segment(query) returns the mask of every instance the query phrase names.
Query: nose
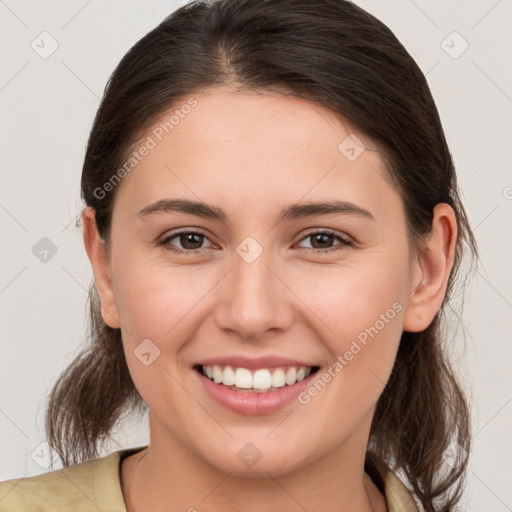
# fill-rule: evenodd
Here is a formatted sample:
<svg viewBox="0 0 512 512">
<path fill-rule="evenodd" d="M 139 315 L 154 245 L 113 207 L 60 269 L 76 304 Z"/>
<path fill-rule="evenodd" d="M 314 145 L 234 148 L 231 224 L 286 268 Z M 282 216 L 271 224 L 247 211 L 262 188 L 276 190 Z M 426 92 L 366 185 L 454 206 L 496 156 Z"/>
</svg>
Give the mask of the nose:
<svg viewBox="0 0 512 512">
<path fill-rule="evenodd" d="M 263 251 L 255 260 L 245 259 L 236 252 L 233 253 L 233 266 L 231 270 L 222 281 L 219 298 L 215 311 L 215 318 L 217 326 L 221 329 L 235 332 L 245 341 L 260 341 L 267 337 L 274 337 L 278 331 L 287 329 L 293 323 L 293 295 L 286 282 L 285 276 L 280 275 L 279 266 L 270 256 L 270 251 Z"/>
</svg>

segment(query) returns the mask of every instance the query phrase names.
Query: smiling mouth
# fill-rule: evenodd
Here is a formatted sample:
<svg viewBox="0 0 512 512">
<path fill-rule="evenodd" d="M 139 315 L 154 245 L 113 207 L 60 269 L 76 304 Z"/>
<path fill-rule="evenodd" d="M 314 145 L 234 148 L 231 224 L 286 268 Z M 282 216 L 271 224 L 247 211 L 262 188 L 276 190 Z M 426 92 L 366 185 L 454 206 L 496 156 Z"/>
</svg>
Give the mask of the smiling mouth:
<svg viewBox="0 0 512 512">
<path fill-rule="evenodd" d="M 228 388 L 237 391 L 249 393 L 267 393 L 290 387 L 310 376 L 319 370 L 319 366 L 295 366 L 279 367 L 270 369 L 264 368 L 254 370 L 250 370 L 242 367 L 234 367 L 227 365 L 195 365 L 194 369 L 214 383 Z"/>
</svg>

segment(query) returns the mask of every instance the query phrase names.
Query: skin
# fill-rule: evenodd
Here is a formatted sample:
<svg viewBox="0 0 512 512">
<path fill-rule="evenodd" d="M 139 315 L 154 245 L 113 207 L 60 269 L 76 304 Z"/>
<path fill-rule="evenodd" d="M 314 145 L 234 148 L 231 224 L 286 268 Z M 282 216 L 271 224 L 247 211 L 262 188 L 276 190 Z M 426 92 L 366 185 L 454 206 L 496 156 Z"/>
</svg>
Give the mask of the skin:
<svg viewBox="0 0 512 512">
<path fill-rule="evenodd" d="M 374 407 L 392 370 L 402 331 L 421 331 L 429 325 L 442 303 L 453 258 L 457 227 L 453 211 L 446 203 L 435 206 L 432 231 L 418 252 L 411 252 L 401 197 L 388 179 L 382 156 L 361 134 L 367 149 L 352 162 L 337 148 L 350 132 L 333 113 L 303 99 L 270 92 L 239 92 L 225 87 L 194 94 L 199 104 L 120 183 L 114 206 L 110 247 L 108 252 L 98 235 L 91 207 L 83 210 L 84 241 L 101 299 L 103 319 L 112 327 L 121 328 L 127 363 L 136 387 L 150 409 L 150 444 L 148 450 L 125 459 L 120 469 L 123 493 L 128 511 L 190 510 L 207 511 L 263 510 L 296 511 L 386 511 L 385 499 L 363 469 Z M 319 376 L 348 350 L 353 340 L 397 302 L 403 307 L 307 406 L 296 401 L 274 413 L 252 417 L 233 412 L 210 400 L 191 366 L 202 359 L 223 355 L 299 357 L 320 367 Z M 355 214 L 332 214 L 275 222 L 279 211 L 294 202 L 344 200 L 370 211 L 374 219 Z M 200 200 L 226 211 L 226 222 L 180 213 L 158 213 L 141 218 L 138 211 L 164 197 Z M 207 235 L 192 246 L 178 236 L 166 243 L 178 250 L 197 251 L 192 255 L 177 254 L 157 243 L 180 230 L 202 230 Z M 146 367 L 133 352 L 148 337 L 160 349 L 160 356 Z M 251 468 L 243 466 L 236 453 L 250 440 L 261 453 L 261 459 Z M 249 264 L 235 250 L 250 235 L 264 251 Z M 332 237 L 319 246 L 318 238 L 305 236 L 328 228 L 352 242 L 349 246 Z M 325 253 L 307 252 L 314 247 Z"/>
</svg>

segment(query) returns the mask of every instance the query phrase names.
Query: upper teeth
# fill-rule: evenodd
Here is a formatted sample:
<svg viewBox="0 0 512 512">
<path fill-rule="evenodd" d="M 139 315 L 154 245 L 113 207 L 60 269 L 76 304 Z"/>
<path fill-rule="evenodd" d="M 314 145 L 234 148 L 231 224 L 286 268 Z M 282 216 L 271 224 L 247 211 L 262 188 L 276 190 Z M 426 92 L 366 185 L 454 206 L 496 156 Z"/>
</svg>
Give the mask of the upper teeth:
<svg viewBox="0 0 512 512">
<path fill-rule="evenodd" d="M 279 368 L 271 370 L 267 369 L 260 369 L 253 371 L 243 368 L 237 368 L 235 370 L 230 366 L 207 365 L 202 367 L 203 374 L 216 383 L 246 389 L 258 389 L 262 390 L 283 387 L 286 385 L 290 386 L 310 375 L 311 371 L 311 367 L 291 367 L 286 370 Z"/>
</svg>

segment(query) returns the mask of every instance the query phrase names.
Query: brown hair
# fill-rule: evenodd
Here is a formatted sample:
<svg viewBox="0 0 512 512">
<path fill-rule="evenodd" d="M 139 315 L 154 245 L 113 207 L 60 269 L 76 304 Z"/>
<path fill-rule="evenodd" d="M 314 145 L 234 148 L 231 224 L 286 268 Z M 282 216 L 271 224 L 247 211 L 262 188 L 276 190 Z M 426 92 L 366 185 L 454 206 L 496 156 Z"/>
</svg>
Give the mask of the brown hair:
<svg viewBox="0 0 512 512">
<path fill-rule="evenodd" d="M 365 469 L 382 489 L 383 476 L 389 468 L 402 472 L 426 511 L 452 511 L 462 492 L 470 441 L 470 425 L 467 403 L 447 359 L 443 343 L 452 341 L 441 335 L 441 321 L 458 272 L 465 244 L 475 256 L 476 244 L 459 197 L 454 167 L 436 107 L 423 73 L 395 36 L 384 24 L 353 3 L 343 0 L 205 0 L 191 2 L 173 13 L 129 50 L 110 77 L 90 134 L 82 174 L 82 195 L 87 205 L 95 208 L 98 231 L 108 244 L 116 187 L 109 193 L 97 193 L 123 164 L 127 154 L 150 123 L 185 96 L 209 87 L 235 83 L 239 89 L 281 89 L 306 98 L 333 111 L 380 147 L 392 178 L 404 202 L 409 233 L 415 246 L 430 232 L 435 204 L 447 203 L 455 210 L 459 230 L 454 263 L 442 309 L 427 329 L 419 333 L 403 333 L 392 374 L 378 402 L 371 429 Z M 144 411 L 146 407 L 132 382 L 124 356 L 120 329 L 109 328 L 102 319 L 94 282 L 90 291 L 91 330 L 89 343 L 60 377 L 50 393 L 46 424 L 48 441 L 66 466 L 97 457 L 99 444 L 108 439 L 124 414 Z M 453 442 L 459 448 L 446 471 L 443 456 Z"/>
</svg>

